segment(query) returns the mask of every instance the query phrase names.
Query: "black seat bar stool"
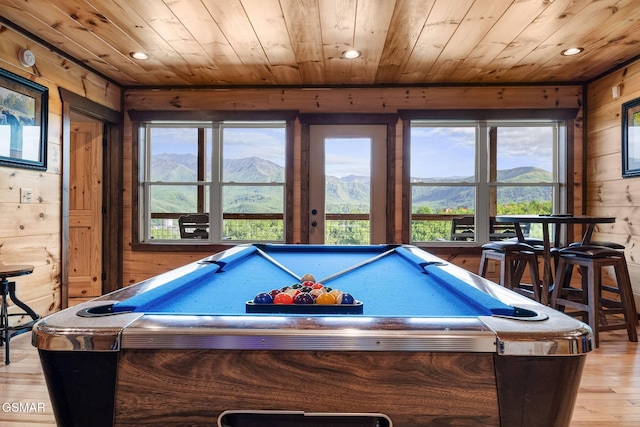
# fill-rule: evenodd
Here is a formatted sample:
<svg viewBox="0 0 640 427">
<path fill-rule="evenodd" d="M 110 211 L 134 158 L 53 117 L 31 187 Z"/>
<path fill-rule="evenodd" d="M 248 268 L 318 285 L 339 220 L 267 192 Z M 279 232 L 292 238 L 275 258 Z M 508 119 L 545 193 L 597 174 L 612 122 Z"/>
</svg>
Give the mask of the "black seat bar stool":
<svg viewBox="0 0 640 427">
<path fill-rule="evenodd" d="M 0 345 L 5 345 L 5 364 L 10 364 L 10 339 L 14 336 L 30 330 L 35 322 L 41 318 L 28 305 L 18 299 L 16 295 L 16 286 L 15 282 L 7 280 L 10 278 L 30 274 L 33 272 L 34 267 L 30 265 L 0 265 L 0 284 L 2 296 L 2 304 L 0 307 Z M 12 327 L 9 323 L 10 316 L 23 316 L 27 314 L 33 319 L 29 322 Z M 8 299 L 10 299 L 15 305 L 23 310 L 23 312 L 8 314 Z"/>
<path fill-rule="evenodd" d="M 623 251 L 602 246 L 586 245 L 584 246 L 572 246 L 559 250 L 559 259 L 555 284 L 551 299 L 551 306 L 564 311 L 566 307 L 575 310 L 567 314 L 581 317 L 593 330 L 595 346 L 599 347 L 599 332 L 617 329 L 626 329 L 629 341 L 634 342 L 638 340 L 636 327 L 638 323 L 637 312 L 633 298 L 632 289 L 626 259 Z M 609 286 L 602 283 L 602 267 L 613 266 L 617 286 Z M 571 287 L 569 282 L 572 269 L 577 266 L 582 273 L 581 288 Z M 621 314 L 623 319 L 610 324 L 606 317 L 610 314 Z M 618 294 L 617 301 L 607 297 L 603 294 L 603 290 L 612 295 Z"/>
</svg>

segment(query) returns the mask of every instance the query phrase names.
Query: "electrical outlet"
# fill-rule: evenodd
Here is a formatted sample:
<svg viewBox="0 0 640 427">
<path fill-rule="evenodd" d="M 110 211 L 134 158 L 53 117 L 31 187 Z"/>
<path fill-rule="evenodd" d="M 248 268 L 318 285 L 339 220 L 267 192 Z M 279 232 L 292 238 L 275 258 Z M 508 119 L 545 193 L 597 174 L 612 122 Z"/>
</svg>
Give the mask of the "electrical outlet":
<svg viewBox="0 0 640 427">
<path fill-rule="evenodd" d="M 32 190 L 27 188 L 21 188 L 20 192 L 21 198 L 21 203 L 32 203 Z"/>
</svg>

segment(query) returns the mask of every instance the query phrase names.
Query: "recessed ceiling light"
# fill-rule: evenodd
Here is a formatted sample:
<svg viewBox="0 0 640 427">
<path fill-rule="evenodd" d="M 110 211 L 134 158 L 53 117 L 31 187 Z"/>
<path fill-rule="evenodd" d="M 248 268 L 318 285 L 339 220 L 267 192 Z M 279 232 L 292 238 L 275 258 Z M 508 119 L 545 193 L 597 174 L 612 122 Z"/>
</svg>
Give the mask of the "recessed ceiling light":
<svg viewBox="0 0 640 427">
<path fill-rule="evenodd" d="M 146 53 L 142 52 L 131 52 L 130 55 L 132 58 L 140 60 L 145 60 L 149 58 L 149 57 Z"/>
<path fill-rule="evenodd" d="M 565 56 L 572 56 L 581 53 L 584 49 L 585 48 L 577 47 L 572 47 L 574 48 L 569 48 L 565 50 L 564 50 L 560 53 Z"/>
<path fill-rule="evenodd" d="M 352 49 L 350 50 L 345 51 L 342 53 L 342 57 L 346 59 L 355 59 L 361 56 L 362 54 L 362 52 L 358 50 L 354 50 Z"/>
</svg>

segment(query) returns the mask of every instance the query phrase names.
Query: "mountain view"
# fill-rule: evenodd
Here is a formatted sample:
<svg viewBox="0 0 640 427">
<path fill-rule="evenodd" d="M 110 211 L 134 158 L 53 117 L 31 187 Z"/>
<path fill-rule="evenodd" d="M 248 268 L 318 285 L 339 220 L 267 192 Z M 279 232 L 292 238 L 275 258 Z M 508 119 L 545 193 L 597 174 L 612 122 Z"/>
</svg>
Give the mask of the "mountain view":
<svg viewBox="0 0 640 427">
<path fill-rule="evenodd" d="M 369 200 L 369 177 L 349 175 L 341 178 L 329 176 L 326 183 L 326 197 L 327 213 L 366 212 Z M 282 212 L 283 200 L 282 190 L 277 187 L 236 187 L 226 186 L 224 194 L 225 211 L 239 213 L 259 213 Z M 223 176 L 225 182 L 259 183 L 284 182 L 284 168 L 272 162 L 256 157 L 249 157 L 240 159 L 225 159 L 223 166 Z M 184 181 L 196 181 L 197 157 L 190 154 L 163 154 L 152 157 L 151 181 L 179 182 Z M 435 209 L 449 207 L 473 206 L 473 189 L 466 190 L 460 187 L 448 188 L 427 186 L 414 188 L 413 207 L 428 206 Z M 185 212 L 192 211 L 196 205 L 196 192 L 185 192 L 179 188 L 166 186 L 155 190 L 153 211 L 158 212 Z M 531 166 L 498 171 L 498 181 L 523 183 L 538 182 L 551 182 L 551 173 Z M 550 200 L 551 188 L 504 188 L 500 190 L 498 203 L 515 202 L 519 203 L 536 200 Z M 425 178 L 414 177 L 411 182 L 433 183 L 460 182 L 461 177 Z"/>
</svg>

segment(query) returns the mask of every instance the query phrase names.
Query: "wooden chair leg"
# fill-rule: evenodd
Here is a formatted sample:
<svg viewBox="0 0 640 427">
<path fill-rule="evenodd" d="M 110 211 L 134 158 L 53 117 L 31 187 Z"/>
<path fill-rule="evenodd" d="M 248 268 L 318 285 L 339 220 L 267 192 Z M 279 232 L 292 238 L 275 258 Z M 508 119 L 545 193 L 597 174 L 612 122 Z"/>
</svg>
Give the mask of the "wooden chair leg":
<svg viewBox="0 0 640 427">
<path fill-rule="evenodd" d="M 486 271 L 487 273 L 489 259 L 486 255 L 486 251 L 482 251 L 481 259 L 480 262 L 480 266 L 478 275 L 482 277 L 486 277 Z"/>
<path fill-rule="evenodd" d="M 594 343 L 596 348 L 599 347 L 599 325 L 600 327 L 599 310 L 598 291 L 595 286 L 601 282 L 601 269 L 598 267 L 594 268 L 592 263 L 587 269 L 586 274 L 586 288 L 584 288 L 587 293 L 587 322 L 593 330 Z"/>
<path fill-rule="evenodd" d="M 638 337 L 636 327 L 638 323 L 637 311 L 635 305 L 632 293 L 632 288 L 629 277 L 628 270 L 625 259 L 622 257 L 615 267 L 615 271 L 622 308 L 623 314 L 627 327 L 628 339 L 632 342 L 638 342 Z"/>
<path fill-rule="evenodd" d="M 506 257 L 505 260 L 501 263 L 500 270 L 500 285 L 508 289 L 513 290 L 513 276 L 512 272 L 513 266 L 513 262 Z"/>
<path fill-rule="evenodd" d="M 566 270 L 568 266 L 563 258 L 560 258 L 558 262 L 552 294 L 551 295 L 550 306 L 560 311 L 564 311 L 564 306 L 559 307 L 557 302 L 559 297 L 561 297 L 561 293 L 564 287 L 565 279 L 567 272 Z"/>
<path fill-rule="evenodd" d="M 538 272 L 537 262 L 530 261 L 532 262 L 528 262 L 529 266 L 529 270 L 531 278 L 533 290 L 534 300 L 548 306 L 548 302 L 549 290 L 543 284 L 540 280 Z"/>
</svg>

